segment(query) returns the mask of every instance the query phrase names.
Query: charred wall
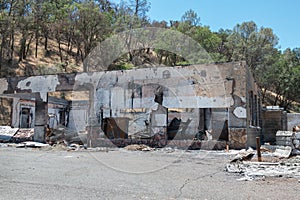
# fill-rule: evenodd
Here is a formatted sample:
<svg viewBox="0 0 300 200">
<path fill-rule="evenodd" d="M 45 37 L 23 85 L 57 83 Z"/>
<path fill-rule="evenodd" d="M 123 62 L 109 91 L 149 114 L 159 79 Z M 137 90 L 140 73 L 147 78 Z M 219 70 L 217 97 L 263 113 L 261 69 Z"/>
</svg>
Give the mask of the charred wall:
<svg viewBox="0 0 300 200">
<path fill-rule="evenodd" d="M 168 110 L 165 116 L 167 127 L 175 117 L 181 122 L 180 131 L 181 139 L 192 139 L 202 129 L 208 130 L 212 135 L 212 139 L 228 141 L 240 133 L 244 139 L 245 132 L 248 138 L 251 127 L 259 125 L 259 106 L 255 107 L 251 104 L 259 105 L 259 93 L 251 74 L 244 63 L 225 63 L 223 64 L 196 65 L 181 67 L 166 67 L 137 69 L 125 71 L 119 71 L 53 75 L 29 77 L 19 77 L 0 79 L 0 93 L 4 94 L 29 93 L 36 94 L 37 111 L 35 115 L 40 117 L 35 126 L 39 131 L 37 139 L 43 140 L 43 131 L 46 125 L 48 93 L 58 91 L 88 91 L 88 102 L 85 102 L 84 110 L 74 105 L 70 115 L 79 115 L 81 129 L 86 124 L 86 130 L 91 130 L 91 127 L 100 127 L 104 118 L 128 118 L 128 135 L 148 132 L 151 121 L 151 114 L 157 103 Z M 74 121 L 73 126 L 78 122 Z M 207 114 L 202 115 L 203 111 Z M 243 139 L 241 143 L 245 143 Z"/>
<path fill-rule="evenodd" d="M 0 98 L 0 126 L 12 126 L 12 122 L 13 108 L 13 99 L 11 98 Z"/>
</svg>

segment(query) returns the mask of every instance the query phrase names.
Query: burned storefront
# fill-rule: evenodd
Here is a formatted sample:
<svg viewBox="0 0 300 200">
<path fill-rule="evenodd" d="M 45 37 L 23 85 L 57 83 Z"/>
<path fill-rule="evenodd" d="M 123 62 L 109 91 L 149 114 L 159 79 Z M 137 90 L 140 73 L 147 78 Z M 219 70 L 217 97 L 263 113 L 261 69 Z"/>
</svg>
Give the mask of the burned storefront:
<svg viewBox="0 0 300 200">
<path fill-rule="evenodd" d="M 26 94 L 20 95 L 7 95 L 0 97 L 0 100 L 3 107 L 2 108 L 0 123 L 1 126 L 10 126 L 16 128 L 34 128 L 35 116 L 35 99 Z M 67 100 L 53 97 L 49 97 L 48 106 L 48 126 L 55 129 L 60 125 L 67 126 L 69 103 Z"/>
<path fill-rule="evenodd" d="M 203 65 L 169 68 L 165 67 L 159 68 L 152 68 L 124 71 L 117 71 L 102 74 L 98 84 L 95 90 L 96 94 L 95 112 L 99 122 L 103 121 L 103 119 L 110 121 L 115 120 L 113 127 L 117 124 L 115 118 L 119 122 L 121 129 L 116 131 L 124 132 L 122 137 L 127 138 L 150 138 L 158 135 L 159 139 L 164 138 L 171 144 L 177 145 L 182 144 L 182 140 L 191 140 L 198 141 L 204 140 L 219 141 L 220 144 L 228 144 L 233 148 L 243 148 L 247 146 L 255 146 L 255 138 L 260 135 L 260 103 L 258 90 L 248 69 L 243 64 L 237 63 L 225 63 L 227 64 L 209 65 Z M 105 133 L 109 132 L 107 126 L 103 129 Z M 173 139 L 173 143 L 169 141 Z"/>
<path fill-rule="evenodd" d="M 3 132 L 10 132 L 11 141 L 18 142 L 29 140 L 33 139 L 36 117 L 36 104 L 34 95 L 27 93 L 22 94 L 11 94 L 1 95 L 0 99 L 1 105 L 0 121 L 1 131 L 6 130 Z M 69 102 L 64 99 L 52 97 L 49 96 L 48 99 L 47 109 L 48 109 L 47 127 L 52 129 L 56 129 L 60 126 L 66 126 L 68 121 L 69 107 Z"/>
<path fill-rule="evenodd" d="M 53 126 L 59 117 L 61 124 L 75 131 L 87 134 L 87 145 L 95 146 L 104 145 L 110 142 L 120 147 L 131 143 L 148 141 L 149 145 L 160 146 L 182 144 L 182 141 L 198 142 L 200 146 L 207 141 L 215 141 L 220 144 L 228 145 L 232 148 L 244 148 L 248 146 L 255 146 L 255 137 L 260 135 L 260 102 L 258 89 L 250 72 L 244 63 L 226 63 L 222 64 L 215 64 L 169 67 L 145 68 L 123 71 L 95 72 L 72 74 L 64 74 L 29 77 L 6 78 L 0 79 L 0 92 L 3 98 L 14 97 L 26 93 L 34 96 L 34 112 L 28 107 L 20 107 L 21 119 L 18 123 L 25 124 L 30 120 L 30 126 L 35 128 L 35 141 L 45 142 L 45 131 L 48 125 Z M 55 92 L 85 93 L 86 99 L 70 102 L 61 97 L 51 108 L 49 94 Z M 56 106 L 58 102 L 64 105 L 68 102 L 68 108 Z M 60 113 L 59 108 L 66 111 Z"/>
</svg>

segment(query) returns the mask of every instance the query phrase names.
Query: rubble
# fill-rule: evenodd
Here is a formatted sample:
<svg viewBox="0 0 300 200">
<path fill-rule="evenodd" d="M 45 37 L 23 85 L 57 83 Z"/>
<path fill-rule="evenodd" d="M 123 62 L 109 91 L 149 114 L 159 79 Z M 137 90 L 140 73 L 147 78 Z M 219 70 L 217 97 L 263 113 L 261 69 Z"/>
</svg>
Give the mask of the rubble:
<svg viewBox="0 0 300 200">
<path fill-rule="evenodd" d="M 292 150 L 292 148 L 288 146 L 284 147 L 284 146 L 277 148 L 274 153 L 273 155 L 280 158 L 286 158 L 290 157 Z"/>
<path fill-rule="evenodd" d="M 67 151 L 68 149 L 66 145 L 62 143 L 60 144 L 56 144 L 47 146 L 43 148 L 40 148 L 40 150 L 45 151 Z"/>
<path fill-rule="evenodd" d="M 243 149 L 238 152 L 238 153 L 233 160 L 232 159 L 230 163 L 233 163 L 239 161 L 251 160 L 251 159 L 255 154 L 254 155 L 254 150 L 252 148 L 248 148 L 248 150 Z"/>
<path fill-rule="evenodd" d="M 54 129 L 48 129 L 47 131 L 46 138 L 46 142 L 50 144 L 51 145 L 64 142 L 64 143 L 69 144 L 74 143 L 82 145 L 85 141 L 86 143 L 87 138 L 86 134 L 84 134 L 78 135 L 78 133 L 64 126 L 60 125 L 58 128 Z"/>
<path fill-rule="evenodd" d="M 293 149 L 292 154 L 295 155 L 300 155 L 300 132 L 294 132 L 291 138 L 291 146 Z"/>
<path fill-rule="evenodd" d="M 13 128 L 9 126 L 0 126 L 0 142 L 11 142 L 18 143 L 28 141 L 33 141 L 34 129 L 32 128 Z"/>
<path fill-rule="evenodd" d="M 84 149 L 87 149 L 87 147 L 83 145 L 80 145 L 76 143 L 73 143 L 68 146 L 67 147 L 67 151 L 72 151 L 70 150 L 77 151 Z"/>
<path fill-rule="evenodd" d="M 85 150 L 87 149 L 86 146 L 72 143 L 73 144 L 67 145 L 66 143 L 62 142 L 63 143 L 59 143 L 51 145 L 46 146 L 42 148 L 41 149 L 41 150 L 48 151 L 76 151 Z"/>
<path fill-rule="evenodd" d="M 285 146 L 285 150 L 284 148 L 279 148 L 275 153 L 275 155 L 279 156 L 288 157 L 291 155 L 300 155 L 300 137 L 299 126 L 294 126 L 293 129 L 293 131 L 277 131 L 276 136 L 276 144 L 279 145 Z"/>
<path fill-rule="evenodd" d="M 257 162 L 257 155 L 253 154 L 256 152 L 251 149 L 246 150 L 244 149 L 238 152 L 234 159 L 227 163 L 225 167 L 225 171 L 229 173 L 233 173 L 241 175 L 243 177 L 236 179 L 239 181 L 244 181 L 263 180 L 267 177 L 275 177 L 300 178 L 300 156 L 291 157 L 292 148 L 290 147 L 278 146 L 274 149 L 267 147 L 270 145 L 264 145 L 263 149 L 267 149 L 263 153 L 261 162 Z"/>
<path fill-rule="evenodd" d="M 17 132 L 12 138 L 11 141 L 17 143 L 29 141 L 33 141 L 34 132 L 34 128 L 20 128 Z"/>
<path fill-rule="evenodd" d="M 19 129 L 17 128 L 12 128 L 9 126 L 0 126 L 0 142 L 7 142 L 11 141 L 12 138 L 16 133 Z"/>
<path fill-rule="evenodd" d="M 129 145 L 123 148 L 130 151 L 152 151 L 155 149 L 153 148 L 152 148 L 146 145 L 140 144 L 142 145 L 132 144 L 134 145 Z"/>
</svg>

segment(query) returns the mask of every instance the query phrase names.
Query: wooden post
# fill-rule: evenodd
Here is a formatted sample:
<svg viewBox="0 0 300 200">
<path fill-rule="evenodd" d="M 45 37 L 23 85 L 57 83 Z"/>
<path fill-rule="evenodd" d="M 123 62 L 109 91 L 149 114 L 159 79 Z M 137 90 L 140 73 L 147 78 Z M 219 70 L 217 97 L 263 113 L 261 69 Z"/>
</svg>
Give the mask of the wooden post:
<svg viewBox="0 0 300 200">
<path fill-rule="evenodd" d="M 258 161 L 261 162 L 262 161 L 261 157 L 260 144 L 260 137 L 256 137 L 256 145 L 257 153 Z"/>
</svg>

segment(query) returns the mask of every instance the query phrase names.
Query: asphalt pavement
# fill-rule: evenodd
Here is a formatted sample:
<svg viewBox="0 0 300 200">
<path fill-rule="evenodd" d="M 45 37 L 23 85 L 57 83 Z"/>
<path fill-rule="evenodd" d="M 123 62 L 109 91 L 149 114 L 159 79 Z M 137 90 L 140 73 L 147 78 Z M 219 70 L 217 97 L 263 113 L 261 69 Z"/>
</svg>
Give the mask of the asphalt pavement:
<svg viewBox="0 0 300 200">
<path fill-rule="evenodd" d="M 0 199 L 118 199 L 298 199 L 300 182 L 293 178 L 268 178 L 256 181 L 238 181 L 239 175 L 229 174 L 224 170 L 226 164 L 234 155 L 220 151 L 204 151 L 200 150 L 190 151 L 167 149 L 160 149 L 152 151 L 130 151 L 123 149 L 92 149 L 76 151 L 67 151 L 63 149 L 49 149 L 0 147 Z"/>
</svg>

